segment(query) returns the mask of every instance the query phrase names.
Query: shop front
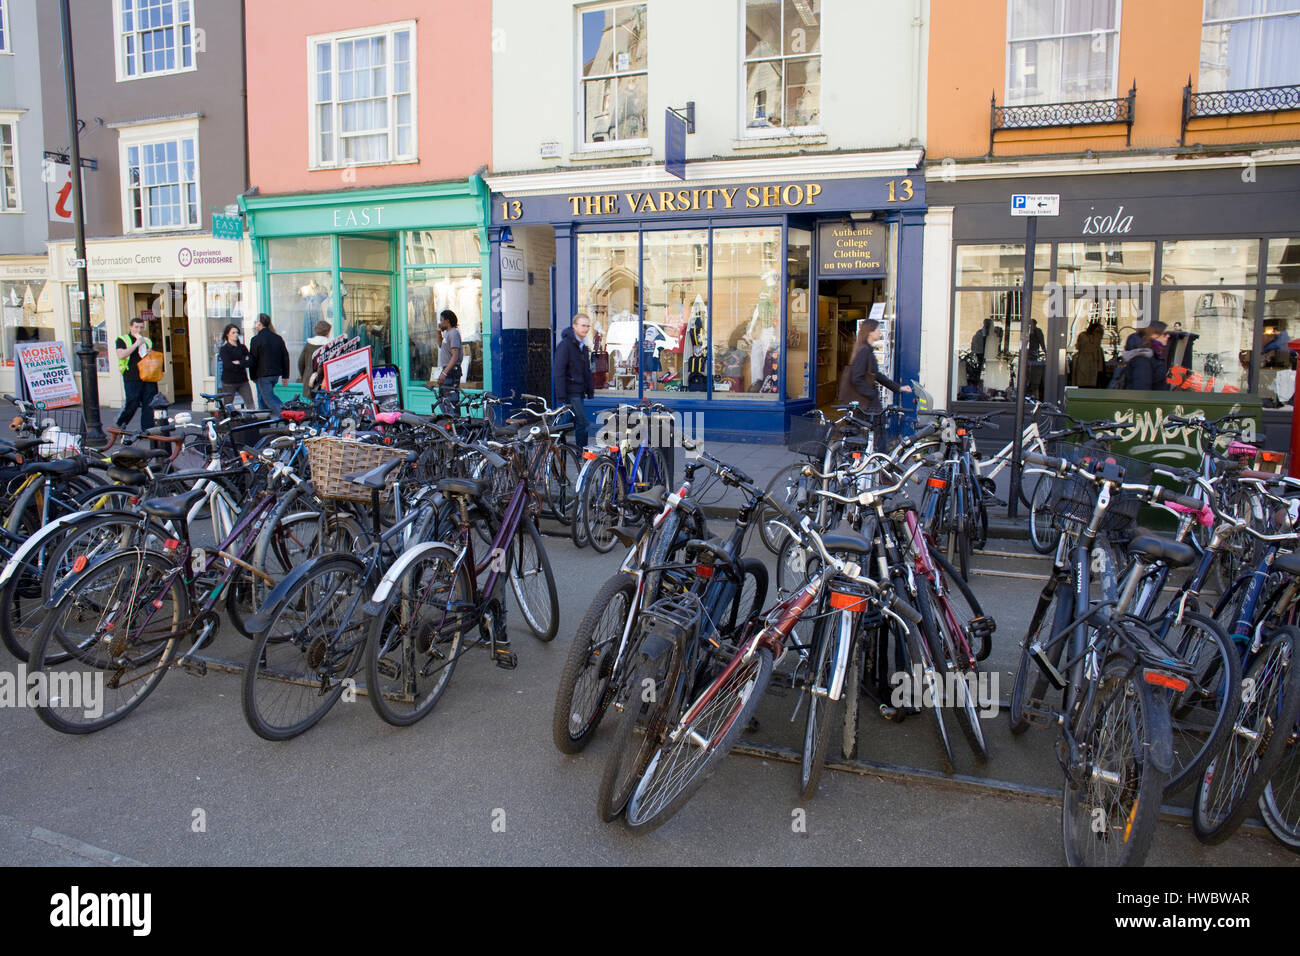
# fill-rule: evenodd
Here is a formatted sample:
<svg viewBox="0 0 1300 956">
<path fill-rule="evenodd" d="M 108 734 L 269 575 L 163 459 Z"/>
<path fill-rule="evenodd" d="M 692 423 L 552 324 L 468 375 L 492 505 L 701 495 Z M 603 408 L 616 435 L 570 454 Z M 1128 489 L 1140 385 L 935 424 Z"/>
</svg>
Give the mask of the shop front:
<svg viewBox="0 0 1300 956">
<path fill-rule="evenodd" d="M 2 319 L 0 339 L 0 393 L 16 394 L 14 346 L 27 341 L 56 341 L 59 337 L 59 328 L 56 321 L 55 304 L 58 298 L 58 288 L 50 279 L 50 264 L 47 256 L 0 256 L 0 315 Z"/>
<path fill-rule="evenodd" d="M 1190 410 L 1205 393 L 1240 393 L 1262 406 L 1265 428 L 1278 433 L 1289 421 L 1295 386 L 1296 357 L 1285 344 L 1300 335 L 1300 239 L 1294 198 L 1300 190 L 1300 166 L 1245 164 L 1211 168 L 1027 178 L 991 178 L 931 184 L 931 206 L 952 208 L 951 336 L 947 353 L 947 398 L 972 408 L 993 408 L 1015 399 L 1021 338 L 1027 335 L 1026 394 L 1059 402 L 1074 388 L 1106 388 L 1113 380 L 1132 388 L 1149 388 L 1126 371 L 1114 379 L 1124 352 L 1138 346 L 1151 322 L 1163 323 L 1169 340 L 1161 342 L 1164 380 L 1153 387 L 1168 390 L 1170 407 L 1180 403 Z M 1019 193 L 1060 195 L 1060 216 L 1038 219 L 1030 316 L 1024 322 L 1025 219 L 1010 216 L 1010 196 Z"/>
<path fill-rule="evenodd" d="M 215 358 L 223 327 L 232 322 L 242 326 L 253 289 L 248 243 L 205 236 L 189 236 L 181 238 L 129 238 L 87 241 L 88 309 L 98 372 L 100 401 L 107 407 L 120 407 L 124 397 L 122 382 L 113 353 L 113 340 L 126 334 L 130 320 L 139 316 L 146 322 L 146 335 L 164 355 L 164 375 L 158 390 L 172 402 L 200 410 L 207 406 L 200 395 L 216 391 Z M 50 313 L 57 336 L 71 345 L 74 371 L 80 372 L 76 347 L 79 342 L 83 304 L 78 290 L 74 244 L 70 242 L 50 242 L 47 267 L 51 280 Z M 39 339 L 45 326 L 36 326 Z"/>
<path fill-rule="evenodd" d="M 427 413 L 437 397 L 427 386 L 438 360 L 438 315 L 447 308 L 456 314 L 463 344 L 462 386 L 467 389 L 492 388 L 492 373 L 484 357 L 489 338 L 483 280 L 487 265 L 486 188 L 477 176 L 461 182 L 329 193 L 241 198 L 250 231 L 258 289 L 258 312 L 266 312 L 286 342 L 291 362 L 291 384 L 276 386 L 282 400 L 302 393 L 299 358 L 321 322 L 329 326 L 328 336 L 348 334 L 370 348 L 372 366 L 393 365 L 398 369 L 403 402 L 408 409 Z"/>
<path fill-rule="evenodd" d="M 846 374 L 860 320 L 876 318 L 885 332 L 879 360 L 884 371 L 908 381 L 919 369 L 921 260 L 925 191 L 917 150 L 845 157 L 690 164 L 685 181 L 666 176 L 660 167 L 490 178 L 493 280 L 502 289 L 499 390 L 551 395 L 550 356 L 557 338 L 578 311 L 588 314 L 596 400 L 587 404 L 590 413 L 640 399 L 665 403 L 714 440 L 784 441 L 793 419 L 815 407 L 831 408 Z"/>
</svg>

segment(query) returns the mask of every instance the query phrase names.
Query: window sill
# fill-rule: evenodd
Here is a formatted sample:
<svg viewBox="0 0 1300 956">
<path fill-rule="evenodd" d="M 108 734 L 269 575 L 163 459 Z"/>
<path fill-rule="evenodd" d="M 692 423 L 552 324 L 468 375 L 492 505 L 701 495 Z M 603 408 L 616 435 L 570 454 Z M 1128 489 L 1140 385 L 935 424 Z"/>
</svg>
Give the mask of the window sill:
<svg viewBox="0 0 1300 956">
<path fill-rule="evenodd" d="M 322 172 L 343 171 L 351 169 L 392 166 L 415 165 L 420 162 L 418 157 L 407 158 L 394 160 L 351 164 L 329 165 L 308 165 L 309 172 Z"/>
<path fill-rule="evenodd" d="M 652 147 L 648 144 L 637 146 L 631 146 L 592 147 L 569 153 L 570 162 L 579 162 L 606 159 L 636 158 L 652 155 Z"/>
<path fill-rule="evenodd" d="M 117 82 L 121 83 L 154 78 L 158 78 L 197 71 L 197 63 L 188 67 L 184 67 L 168 70 L 161 70 L 129 76 L 119 73 L 117 77 Z"/>
<path fill-rule="evenodd" d="M 822 133 L 796 134 L 780 133 L 773 135 L 751 135 L 733 140 L 732 149 L 737 150 L 781 148 L 790 148 L 810 146 L 828 146 L 828 136 Z"/>
</svg>

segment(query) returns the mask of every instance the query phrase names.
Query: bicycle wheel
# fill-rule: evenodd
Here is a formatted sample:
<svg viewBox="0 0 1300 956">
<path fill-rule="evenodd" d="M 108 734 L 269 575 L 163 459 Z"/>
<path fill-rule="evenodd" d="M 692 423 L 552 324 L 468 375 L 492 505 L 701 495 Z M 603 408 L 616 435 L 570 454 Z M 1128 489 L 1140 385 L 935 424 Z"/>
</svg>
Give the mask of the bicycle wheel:
<svg viewBox="0 0 1300 956">
<path fill-rule="evenodd" d="M 799 482 L 803 480 L 802 470 L 804 466 L 801 462 L 787 466 L 777 473 L 768 484 L 765 490 L 767 495 L 795 510 Z M 757 519 L 759 524 L 761 539 L 765 547 L 774 554 L 779 554 L 783 543 L 790 539 L 788 534 L 770 523 L 779 519 L 779 513 L 769 506 L 760 506 Z"/>
<path fill-rule="evenodd" d="M 44 723 L 63 733 L 82 734 L 100 730 L 119 721 L 142 703 L 164 677 L 189 618 L 189 600 L 174 563 L 153 552 L 133 550 L 106 556 L 74 577 L 46 618 L 31 649 L 29 673 L 46 692 L 45 701 L 35 709 Z"/>
<path fill-rule="evenodd" d="M 1053 636 L 1063 631 L 1073 619 L 1073 596 L 1070 588 L 1057 584 L 1052 592 L 1044 591 L 1040 596 L 1028 630 L 1021 641 L 1019 662 L 1013 684 L 1009 706 L 1010 730 L 1015 735 L 1021 734 L 1031 726 L 1030 708 L 1044 708 L 1049 692 L 1049 680 L 1031 656 L 1030 649 L 1035 642 L 1046 646 Z M 1050 663 L 1059 669 L 1067 642 L 1063 640 L 1048 648 L 1047 655 Z"/>
<path fill-rule="evenodd" d="M 895 676 L 910 684 L 912 705 L 933 715 L 942 750 L 940 757 L 942 770 L 951 775 L 954 771 L 951 745 L 945 723 L 942 704 L 944 698 L 943 673 L 920 629 L 909 618 L 903 618 L 907 633 L 902 636 L 906 652 L 903 673 Z M 909 605 L 913 602 L 903 594 L 898 594 L 895 599 Z M 891 620 L 894 628 L 899 627 L 898 623 Z"/>
<path fill-rule="evenodd" d="M 656 486 L 668 488 L 668 474 L 666 462 L 661 449 L 651 447 L 646 449 L 631 475 L 633 492 L 644 492 Z"/>
<path fill-rule="evenodd" d="M 464 612 L 474 593 L 466 567 L 457 565 L 457 549 L 438 544 L 406 567 L 394 584 L 382 611 L 371 620 L 367 644 L 367 689 L 370 702 L 381 719 L 396 726 L 410 726 L 428 714 L 446 690 L 462 648 Z"/>
<path fill-rule="evenodd" d="M 619 502 L 620 498 L 617 473 L 614 462 L 608 458 L 602 458 L 596 462 L 584 488 L 579 509 L 586 524 L 587 539 L 593 549 L 599 553 L 609 553 L 617 541 L 611 530 L 618 525 L 620 515 Z"/>
<path fill-rule="evenodd" d="M 613 669 L 636 596 L 636 578 L 620 571 L 606 581 L 591 603 L 579 624 L 570 645 L 557 690 L 553 716 L 553 740 L 562 753 L 575 754 L 584 749 L 590 741 L 618 687 L 612 685 Z M 625 658 L 631 647 L 624 650 Z"/>
<path fill-rule="evenodd" d="M 1289 627 L 1280 629 L 1252 660 L 1244 675 L 1240 705 L 1231 732 L 1222 750 L 1210 761 L 1198 783 L 1193 809 L 1193 828 L 1198 840 L 1211 845 L 1226 841 L 1256 805 L 1289 745 L 1300 710 L 1300 667 L 1295 666 L 1296 641 L 1300 633 Z"/>
<path fill-rule="evenodd" d="M 552 516 L 562 524 L 568 525 L 572 519 L 576 503 L 573 491 L 581 466 L 581 459 L 576 449 L 566 444 L 554 444 L 549 451 L 541 473 L 541 490 L 543 498 L 552 512 Z"/>
<path fill-rule="evenodd" d="M 576 548 L 585 548 L 589 542 L 585 517 L 582 510 L 582 491 L 590 475 L 591 466 L 595 459 L 584 459 L 584 465 L 575 484 L 574 501 L 574 515 L 570 525 L 571 540 Z"/>
<path fill-rule="evenodd" d="M 839 646 L 842 641 L 854 642 L 854 614 L 844 610 L 826 617 L 823 607 L 820 608 L 814 636 L 813 669 L 804 688 L 806 715 L 800 767 L 800 800 L 809 800 L 816 794 L 831 733 L 842 711 L 842 701 L 832 701 L 829 696 Z"/>
<path fill-rule="evenodd" d="M 856 756 L 858 745 L 858 720 L 862 681 L 866 652 L 867 639 L 855 641 L 848 664 L 843 694 L 843 711 L 841 753 L 844 760 L 853 760 Z"/>
<path fill-rule="evenodd" d="M 626 807 L 623 824 L 632 832 L 648 832 L 660 826 L 674 815 L 706 781 L 737 741 L 760 702 L 770 680 L 773 662 L 771 652 L 765 647 L 752 648 L 748 643 L 691 704 L 676 728 L 672 728 L 661 746 L 652 756 Z M 744 657 L 746 650 L 753 650 L 748 660 Z"/>
<path fill-rule="evenodd" d="M 1169 732 L 1162 705 L 1156 701 L 1149 684 L 1130 676 L 1131 664 L 1122 658 L 1111 658 L 1103 668 L 1092 695 L 1076 725 L 1082 766 L 1075 772 L 1076 785 L 1068 774 L 1063 791 L 1062 823 L 1065 854 L 1070 866 L 1141 866 L 1155 834 L 1166 776 L 1151 763 L 1150 752 L 1160 746 L 1160 736 Z"/>
<path fill-rule="evenodd" d="M 1232 728 L 1232 721 L 1240 706 L 1241 684 L 1241 665 L 1238 653 L 1221 629 L 1212 620 L 1198 613 L 1185 612 L 1181 624 L 1175 626 L 1166 642 L 1192 669 L 1189 686 L 1182 692 L 1157 689 L 1154 696 L 1169 711 L 1174 750 L 1174 765 L 1166 785 L 1166 796 L 1175 793 L 1199 777 L 1212 757 L 1219 752 Z"/>
<path fill-rule="evenodd" d="M 1034 486 L 1032 499 L 1029 504 L 1029 528 L 1031 544 L 1036 552 L 1043 554 L 1049 554 L 1055 551 L 1060 535 L 1060 529 L 1056 526 L 1052 505 L 1052 496 L 1054 476 L 1046 474 L 1041 474 Z"/>
<path fill-rule="evenodd" d="M 674 645 L 666 654 L 653 659 L 639 653 L 628 670 L 629 678 L 622 689 L 625 698 L 609 755 L 605 763 L 597 799 L 597 814 L 603 822 L 610 822 L 621 814 L 641 780 L 652 758 L 659 749 L 669 719 L 676 716 L 683 688 L 681 647 Z"/>
<path fill-rule="evenodd" d="M 1297 747 L 1296 728 L 1293 726 L 1284 757 L 1274 772 L 1260 799 L 1259 808 L 1265 823 L 1278 841 L 1294 852 L 1300 852 L 1300 747 Z"/>
<path fill-rule="evenodd" d="M 516 601 L 530 629 L 536 638 L 544 642 L 552 641 L 558 632 L 559 616 L 557 591 L 551 566 L 540 534 L 530 516 L 524 515 L 508 548 L 508 575 Z"/>
<path fill-rule="evenodd" d="M 918 609 L 921 613 L 923 634 L 935 663 L 941 696 L 934 698 L 934 707 L 948 710 L 954 717 L 977 760 L 988 761 L 988 750 L 980 723 L 977 672 L 972 658 L 966 654 L 957 635 L 953 634 L 950 623 L 943 612 L 944 608 L 929 578 L 919 578 L 918 583 Z"/>
<path fill-rule="evenodd" d="M 245 716 L 252 730 L 266 740 L 286 740 L 305 732 L 323 717 L 348 687 L 345 683 L 359 667 L 365 647 L 366 621 L 358 612 L 365 584 L 364 565 L 353 556 L 332 554 L 312 559 L 299 579 L 274 610 L 265 629 L 256 635 L 243 679 L 242 702 Z"/>
</svg>

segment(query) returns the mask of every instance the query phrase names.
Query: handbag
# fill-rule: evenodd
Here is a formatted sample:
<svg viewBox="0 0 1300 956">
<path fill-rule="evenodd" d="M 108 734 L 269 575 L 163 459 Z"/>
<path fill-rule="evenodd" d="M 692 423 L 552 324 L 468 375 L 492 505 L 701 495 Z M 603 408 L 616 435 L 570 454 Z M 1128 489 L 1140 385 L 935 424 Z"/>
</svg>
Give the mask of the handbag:
<svg viewBox="0 0 1300 956">
<path fill-rule="evenodd" d="M 1129 389 L 1130 367 L 1128 362 L 1121 361 L 1115 370 L 1107 387 L 1110 389 Z"/>
<path fill-rule="evenodd" d="M 163 353 L 158 350 L 151 350 L 139 360 L 137 368 L 141 381 L 155 383 L 161 381 L 163 377 L 164 367 Z"/>
</svg>

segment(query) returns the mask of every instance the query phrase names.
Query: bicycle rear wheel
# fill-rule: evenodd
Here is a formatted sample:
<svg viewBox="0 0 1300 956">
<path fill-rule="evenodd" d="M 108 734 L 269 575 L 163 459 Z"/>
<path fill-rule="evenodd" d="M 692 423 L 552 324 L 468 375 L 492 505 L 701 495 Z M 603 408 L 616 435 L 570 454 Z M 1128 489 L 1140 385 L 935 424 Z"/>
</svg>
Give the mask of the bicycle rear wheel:
<svg viewBox="0 0 1300 956">
<path fill-rule="evenodd" d="M 1014 679 L 1008 712 L 1011 732 L 1016 735 L 1021 734 L 1031 726 L 1031 713 L 1033 709 L 1044 708 L 1049 691 L 1049 679 L 1029 653 L 1034 644 L 1048 645 L 1054 635 L 1061 633 L 1073 619 L 1073 596 L 1070 588 L 1057 584 L 1050 595 L 1045 592 L 1041 595 L 1028 630 L 1022 640 L 1018 667 Z M 1047 657 L 1052 666 L 1059 669 L 1064 654 L 1066 641 L 1061 639 L 1047 648 Z"/>
<path fill-rule="evenodd" d="M 1166 795 L 1175 793 L 1198 778 L 1214 755 L 1219 752 L 1232 729 L 1232 722 L 1240 707 L 1241 682 L 1241 663 L 1235 647 L 1214 622 L 1199 613 L 1184 612 L 1182 623 L 1175 627 L 1166 643 L 1193 669 L 1187 689 L 1181 692 L 1155 690 L 1155 697 L 1169 710 L 1174 749 L 1174 765 L 1166 785 Z"/>
<path fill-rule="evenodd" d="M 544 642 L 552 641 L 558 632 L 559 615 L 557 590 L 549 559 L 540 535 L 531 517 L 524 515 L 508 548 L 508 571 L 511 587 L 524 618 L 535 637 Z"/>
<path fill-rule="evenodd" d="M 746 661 L 744 654 L 751 647 L 747 643 L 693 702 L 677 726 L 668 730 L 668 737 L 650 759 L 645 771 L 627 803 L 623 823 L 632 832 L 648 832 L 660 826 L 674 815 L 707 780 L 735 744 L 761 700 L 771 677 L 773 660 L 770 650 L 759 646 Z"/>
<path fill-rule="evenodd" d="M 597 814 L 603 822 L 611 822 L 622 813 L 650 762 L 662 743 L 662 735 L 670 719 L 676 717 L 683 690 L 681 647 L 675 645 L 662 656 L 654 659 L 639 653 L 629 671 L 629 677 L 624 687 L 624 708 L 619 720 L 610 754 L 605 765 L 597 800 Z"/>
<path fill-rule="evenodd" d="M 1274 772 L 1259 802 L 1259 808 L 1265 823 L 1278 841 L 1294 852 L 1300 852 L 1300 749 L 1297 745 L 1296 728 L 1293 727 L 1284 758 Z"/>
<path fill-rule="evenodd" d="M 243 676 L 242 699 L 244 713 L 251 729 L 264 739 L 279 741 L 298 736 L 316 724 L 339 699 L 360 664 L 365 647 L 366 623 L 359 610 L 366 569 L 355 557 L 335 554 L 318 557 L 303 566 L 306 570 L 275 608 L 266 628 L 254 638 L 252 651 Z"/>
<path fill-rule="evenodd" d="M 1077 784 L 1068 775 L 1063 792 L 1062 820 L 1064 849 L 1070 866 L 1141 866 L 1155 833 L 1166 776 L 1154 767 L 1149 754 L 1160 745 L 1159 737 L 1169 732 L 1162 705 L 1155 699 L 1149 684 L 1130 676 L 1131 664 L 1122 658 L 1112 658 L 1103 668 L 1094 693 L 1076 725 L 1082 765 L 1076 770 Z"/>
<path fill-rule="evenodd" d="M 579 753 L 589 743 L 617 687 L 611 687 L 614 664 L 637 591 L 637 580 L 630 575 L 618 572 L 606 581 L 591 603 L 579 624 L 570 646 L 558 686 L 553 715 L 553 739 L 559 751 L 569 754 Z"/>
<path fill-rule="evenodd" d="M 794 463 L 779 471 L 767 485 L 766 494 L 774 499 L 782 502 L 794 511 L 799 482 L 803 480 L 802 470 L 805 466 L 801 463 Z M 765 547 L 774 554 L 779 554 L 783 544 L 789 537 L 786 532 L 769 523 L 779 519 L 779 514 L 769 506 L 760 506 L 758 517 L 761 538 Z"/>
<path fill-rule="evenodd" d="M 1032 498 L 1028 504 L 1030 540 L 1035 551 L 1041 554 L 1051 554 L 1055 549 L 1060 536 L 1060 530 L 1056 525 L 1052 505 L 1053 475 L 1041 474 L 1034 486 Z"/>
<path fill-rule="evenodd" d="M 578 510 L 586 524 L 586 537 L 592 548 L 599 553 L 606 553 L 612 550 L 617 540 L 610 530 L 618 525 L 619 517 L 619 484 L 616 467 L 613 461 L 606 457 L 596 462 L 583 489 L 581 503 Z"/>
</svg>

